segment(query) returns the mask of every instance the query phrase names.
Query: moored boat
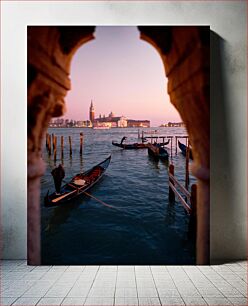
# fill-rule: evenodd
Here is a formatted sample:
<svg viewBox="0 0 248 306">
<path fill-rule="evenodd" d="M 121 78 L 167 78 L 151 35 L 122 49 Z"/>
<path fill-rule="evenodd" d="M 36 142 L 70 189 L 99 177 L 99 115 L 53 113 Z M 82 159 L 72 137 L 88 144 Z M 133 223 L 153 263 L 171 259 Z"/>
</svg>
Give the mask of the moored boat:
<svg viewBox="0 0 248 306">
<path fill-rule="evenodd" d="M 187 148 L 187 146 L 182 143 L 178 140 L 178 146 L 180 149 L 183 155 L 186 156 Z M 189 148 L 190 152 L 189 153 L 189 158 L 193 160 L 193 155 L 192 150 L 193 149 Z"/>
<path fill-rule="evenodd" d="M 123 137 L 120 143 L 118 143 L 114 141 L 112 141 L 112 145 L 119 147 L 123 149 L 128 149 L 126 150 L 133 149 L 144 149 L 148 148 L 148 142 L 147 144 L 143 143 L 139 143 L 127 144 L 123 143 L 126 138 L 127 137 Z M 170 139 L 167 141 L 162 143 L 158 143 L 158 145 L 163 146 L 167 145 L 168 143 L 169 145 Z"/>
<path fill-rule="evenodd" d="M 96 184 L 104 174 L 109 165 L 111 159 L 111 155 L 102 162 L 93 167 L 84 173 L 80 173 L 76 175 L 67 183 L 61 187 L 61 193 L 59 194 L 53 193 L 49 195 L 49 190 L 44 200 L 46 207 L 59 206 L 66 203 L 73 198 L 77 197 L 82 194 Z"/>
<path fill-rule="evenodd" d="M 143 149 L 147 148 L 147 144 L 142 143 L 138 143 L 128 144 L 118 143 L 114 141 L 112 141 L 112 145 L 119 147 L 123 149 Z"/>
<path fill-rule="evenodd" d="M 160 160 L 158 159 L 164 160 L 168 160 L 169 156 L 169 155 L 166 149 L 164 148 L 159 144 L 148 144 L 148 154 L 154 158 L 156 160 Z"/>
</svg>

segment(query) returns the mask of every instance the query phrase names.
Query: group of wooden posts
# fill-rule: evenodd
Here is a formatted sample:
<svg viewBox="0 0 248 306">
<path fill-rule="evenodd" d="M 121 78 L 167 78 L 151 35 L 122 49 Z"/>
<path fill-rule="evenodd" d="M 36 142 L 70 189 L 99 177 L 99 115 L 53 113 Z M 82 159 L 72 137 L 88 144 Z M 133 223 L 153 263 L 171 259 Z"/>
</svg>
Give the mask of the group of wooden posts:
<svg viewBox="0 0 248 306">
<path fill-rule="evenodd" d="M 169 200 L 171 201 L 175 201 L 175 194 L 187 212 L 189 214 L 193 216 L 194 217 L 196 216 L 197 198 L 197 186 L 196 184 L 192 184 L 190 192 L 188 190 L 185 185 L 185 187 L 175 178 L 174 173 L 174 165 L 170 163 L 169 170 Z M 181 194 L 182 192 L 183 196 Z"/>
<path fill-rule="evenodd" d="M 172 153 L 172 141 L 174 137 L 176 138 L 176 155 L 177 153 L 177 138 L 186 138 L 187 151 L 186 152 L 186 158 L 185 181 L 185 187 L 175 178 L 174 173 L 174 165 L 172 164 L 169 165 L 169 201 L 175 201 L 175 194 L 179 200 L 185 209 L 186 209 L 187 213 L 193 216 L 196 216 L 196 203 L 197 199 L 196 195 L 197 191 L 197 184 L 192 184 L 190 193 L 188 190 L 189 188 L 189 145 L 188 136 L 160 136 L 161 137 L 152 136 L 144 137 L 144 134 L 142 132 L 142 138 L 150 138 L 152 143 L 154 139 L 162 138 L 164 143 L 164 138 L 169 138 L 171 143 L 171 155 Z M 58 136 L 52 134 L 46 133 L 46 147 L 49 157 L 53 154 L 54 162 L 57 158 L 57 140 Z M 64 158 L 64 136 L 60 136 L 61 160 Z M 82 156 L 83 148 L 83 133 L 80 133 L 80 147 L 79 151 L 81 157 Z M 72 158 L 72 137 L 68 136 L 69 150 L 69 154 Z M 183 196 L 178 192 L 180 191 L 183 195 Z"/>
<path fill-rule="evenodd" d="M 46 136 L 46 147 L 49 157 L 51 157 L 53 151 L 53 157 L 55 162 L 57 159 L 57 140 L 58 136 L 55 136 L 57 135 L 47 133 Z M 64 136 L 61 135 L 60 138 L 61 159 L 61 161 L 64 157 Z M 81 157 L 82 156 L 83 148 L 83 133 L 80 133 L 80 147 L 79 151 Z M 71 158 L 72 156 L 72 137 L 70 136 L 68 136 L 69 150 L 69 154 Z"/>
<path fill-rule="evenodd" d="M 172 135 L 158 136 L 151 136 L 153 135 L 148 136 L 144 135 L 144 130 L 140 133 L 138 130 L 138 138 L 141 138 L 142 142 L 149 139 L 151 143 L 156 142 L 157 144 L 160 138 L 164 144 L 165 139 L 170 139 L 170 154 L 172 158 L 172 153 L 173 141 L 175 137 L 175 153 L 177 156 L 177 151 L 178 139 L 182 138 L 186 139 L 186 144 L 187 150 L 186 150 L 185 173 L 185 187 L 175 178 L 174 173 L 174 165 L 171 163 L 169 167 L 169 201 L 175 201 L 175 194 L 179 200 L 185 209 L 186 209 L 187 213 L 193 216 L 196 216 L 196 203 L 197 199 L 196 195 L 197 189 L 197 184 L 192 184 L 190 193 L 188 190 L 189 188 L 189 159 L 190 155 L 189 142 L 188 136 L 176 136 Z"/>
<path fill-rule="evenodd" d="M 197 186 L 196 184 L 192 184 L 190 192 L 189 191 L 189 163 L 190 151 L 188 138 L 183 137 L 186 138 L 186 143 L 187 147 L 186 152 L 185 174 L 185 186 L 184 186 L 175 178 L 174 173 L 174 165 L 172 164 L 169 165 L 169 200 L 171 201 L 175 201 L 175 194 L 187 212 L 189 214 L 194 217 L 196 217 L 197 197 Z M 177 142 L 177 138 L 180 138 L 176 136 L 176 144 Z"/>
</svg>

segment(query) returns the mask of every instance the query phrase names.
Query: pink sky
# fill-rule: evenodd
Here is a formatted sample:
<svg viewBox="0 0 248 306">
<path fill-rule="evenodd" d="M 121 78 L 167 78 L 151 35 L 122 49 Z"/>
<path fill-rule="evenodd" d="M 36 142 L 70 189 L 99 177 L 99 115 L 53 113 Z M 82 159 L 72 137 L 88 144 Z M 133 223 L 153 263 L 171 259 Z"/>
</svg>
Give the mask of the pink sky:
<svg viewBox="0 0 248 306">
<path fill-rule="evenodd" d="M 65 118 L 79 120 L 87 120 L 89 116 L 89 106 L 92 98 L 96 115 L 103 114 L 107 115 L 112 111 L 117 116 L 123 115 L 130 119 L 144 119 L 151 120 L 151 126 L 156 126 L 169 121 L 181 121 L 180 117 L 177 111 L 169 101 L 169 97 L 167 94 L 167 82 L 161 58 L 155 49 L 149 44 L 139 38 L 139 32 L 137 27 L 110 26 L 100 27 L 96 27 L 95 39 L 85 44 L 77 51 L 73 59 L 71 69 L 71 74 L 72 88 L 66 97 L 67 111 Z"/>
</svg>

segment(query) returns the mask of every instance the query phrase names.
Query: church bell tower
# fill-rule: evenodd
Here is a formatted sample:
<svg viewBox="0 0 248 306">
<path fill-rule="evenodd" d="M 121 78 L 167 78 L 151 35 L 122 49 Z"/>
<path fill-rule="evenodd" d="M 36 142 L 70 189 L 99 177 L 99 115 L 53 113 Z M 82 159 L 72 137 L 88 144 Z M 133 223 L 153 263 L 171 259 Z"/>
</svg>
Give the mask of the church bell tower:
<svg viewBox="0 0 248 306">
<path fill-rule="evenodd" d="M 93 126 L 95 116 L 95 112 L 92 100 L 91 101 L 89 112 L 89 119 L 91 122 Z"/>
</svg>

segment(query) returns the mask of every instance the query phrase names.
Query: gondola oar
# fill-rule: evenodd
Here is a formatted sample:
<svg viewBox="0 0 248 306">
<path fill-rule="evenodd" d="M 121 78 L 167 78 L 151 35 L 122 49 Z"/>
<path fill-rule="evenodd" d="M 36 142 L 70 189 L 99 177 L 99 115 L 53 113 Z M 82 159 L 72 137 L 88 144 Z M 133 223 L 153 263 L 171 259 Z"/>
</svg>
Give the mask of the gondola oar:
<svg viewBox="0 0 248 306">
<path fill-rule="evenodd" d="M 83 191 L 83 193 L 97 201 L 105 206 L 110 208 L 119 209 L 124 208 L 122 207 L 116 207 L 108 204 L 99 199 L 85 191 Z"/>
<path fill-rule="evenodd" d="M 61 196 L 57 198 L 52 200 L 53 204 L 54 203 L 64 198 L 73 193 L 77 191 L 77 189 L 75 190 L 71 191 L 73 192 L 66 193 L 66 194 Z"/>
<path fill-rule="evenodd" d="M 125 207 L 116 207 L 108 204 L 92 195 L 85 191 L 83 191 L 81 192 L 88 196 L 92 198 L 100 203 L 105 206 L 111 208 L 116 209 L 118 209 L 116 210 L 121 209 Z M 62 196 L 58 198 L 58 200 L 64 197 L 65 197 L 70 194 L 76 191 L 77 191 L 77 189 L 63 196 L 62 194 Z M 68 181 L 67 183 L 64 179 L 63 182 L 66 182 L 64 183 L 68 184 Z M 54 199 L 53 202 L 55 202 Z"/>
</svg>

